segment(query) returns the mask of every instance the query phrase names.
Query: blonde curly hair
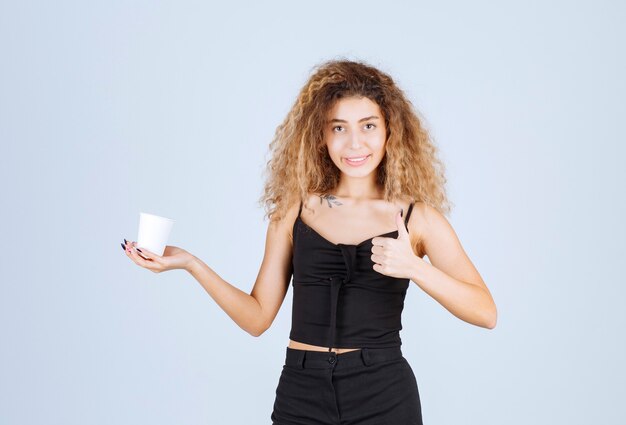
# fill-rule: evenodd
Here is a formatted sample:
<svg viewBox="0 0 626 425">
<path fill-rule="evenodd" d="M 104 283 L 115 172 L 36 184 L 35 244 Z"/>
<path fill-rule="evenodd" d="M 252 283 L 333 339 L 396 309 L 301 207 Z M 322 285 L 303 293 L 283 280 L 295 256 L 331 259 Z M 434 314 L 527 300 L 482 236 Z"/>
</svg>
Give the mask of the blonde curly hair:
<svg viewBox="0 0 626 425">
<path fill-rule="evenodd" d="M 414 202 L 422 201 L 444 214 L 449 213 L 451 208 L 445 189 L 445 165 L 437 158 L 437 149 L 412 104 L 389 75 L 362 61 L 340 59 L 322 62 L 313 68 L 314 72 L 302 88 L 286 118 L 277 128 L 269 146 L 270 158 L 264 171 L 265 181 L 264 191 L 259 201 L 270 220 L 280 220 L 291 204 L 307 199 L 308 193 L 327 193 L 334 190 L 339 182 L 340 172 L 331 159 L 324 141 L 323 132 L 328 112 L 339 99 L 347 97 L 366 97 L 377 103 L 384 117 L 387 133 L 384 156 L 377 170 L 377 182 L 383 189 L 385 200 L 392 201 L 406 196 Z"/>
</svg>

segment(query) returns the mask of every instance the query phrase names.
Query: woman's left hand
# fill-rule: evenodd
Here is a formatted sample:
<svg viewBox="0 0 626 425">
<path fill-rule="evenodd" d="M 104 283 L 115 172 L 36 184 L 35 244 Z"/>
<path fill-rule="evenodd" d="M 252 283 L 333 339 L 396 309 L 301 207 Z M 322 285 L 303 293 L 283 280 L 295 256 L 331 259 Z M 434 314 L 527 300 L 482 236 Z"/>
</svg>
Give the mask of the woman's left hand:
<svg viewBox="0 0 626 425">
<path fill-rule="evenodd" d="M 412 248 L 409 235 L 400 212 L 396 214 L 396 222 L 398 229 L 398 235 L 397 239 L 388 237 L 376 237 L 372 239 L 372 253 L 371 258 L 374 263 L 373 269 L 378 272 L 385 275 L 397 278 L 412 278 L 415 269 L 418 265 L 420 258 L 415 254 Z"/>
</svg>

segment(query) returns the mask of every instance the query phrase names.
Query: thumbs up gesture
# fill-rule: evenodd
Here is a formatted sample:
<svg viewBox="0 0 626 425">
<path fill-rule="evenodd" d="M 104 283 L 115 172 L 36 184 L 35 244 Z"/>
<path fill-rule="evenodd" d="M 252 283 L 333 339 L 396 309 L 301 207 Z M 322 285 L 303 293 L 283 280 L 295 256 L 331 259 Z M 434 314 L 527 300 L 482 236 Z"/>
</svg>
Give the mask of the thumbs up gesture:
<svg viewBox="0 0 626 425">
<path fill-rule="evenodd" d="M 421 259 L 415 254 L 411 245 L 410 238 L 402 217 L 401 212 L 396 213 L 396 222 L 398 230 L 398 238 L 382 237 L 376 237 L 372 239 L 372 253 L 371 258 L 374 263 L 373 269 L 378 272 L 385 275 L 397 278 L 411 278 L 414 274 L 415 269 Z"/>
</svg>

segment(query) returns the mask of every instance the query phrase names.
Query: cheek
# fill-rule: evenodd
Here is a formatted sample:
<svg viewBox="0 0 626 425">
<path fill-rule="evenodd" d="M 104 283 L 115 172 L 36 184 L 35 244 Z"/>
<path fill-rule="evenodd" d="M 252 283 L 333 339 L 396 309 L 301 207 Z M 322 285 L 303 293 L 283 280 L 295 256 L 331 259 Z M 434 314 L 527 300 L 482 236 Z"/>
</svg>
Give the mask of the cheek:
<svg viewBox="0 0 626 425">
<path fill-rule="evenodd" d="M 375 150 L 378 151 L 379 155 L 384 155 L 385 151 L 385 144 L 386 144 L 384 139 L 380 139 L 376 144 Z"/>
<path fill-rule="evenodd" d="M 340 156 L 341 147 L 341 143 L 335 138 L 332 138 L 328 140 L 326 144 L 329 155 L 333 158 L 336 158 Z"/>
</svg>

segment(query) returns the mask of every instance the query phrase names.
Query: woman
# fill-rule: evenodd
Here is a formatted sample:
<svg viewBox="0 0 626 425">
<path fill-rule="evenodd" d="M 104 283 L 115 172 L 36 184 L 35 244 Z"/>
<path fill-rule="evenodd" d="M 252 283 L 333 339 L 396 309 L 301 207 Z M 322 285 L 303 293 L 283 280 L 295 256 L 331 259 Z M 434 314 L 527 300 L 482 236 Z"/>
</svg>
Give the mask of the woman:
<svg viewBox="0 0 626 425">
<path fill-rule="evenodd" d="M 131 260 L 155 273 L 173 269 L 187 269 L 227 314 L 243 329 L 257 337 L 269 328 L 280 308 L 293 275 L 292 328 L 271 417 L 274 424 L 422 424 L 421 404 L 416 379 L 400 348 L 401 313 L 410 280 L 461 320 L 492 330 L 496 323 L 496 307 L 487 287 L 463 249 L 455 232 L 442 214 L 450 210 L 445 193 L 444 165 L 436 158 L 436 149 L 411 104 L 390 76 L 363 62 L 335 60 L 320 64 L 299 93 L 298 98 L 270 144 L 272 156 L 267 165 L 268 174 L 263 198 L 269 216 L 265 254 L 255 285 L 249 295 L 226 282 L 199 259 L 180 248 L 168 245 L 162 257 L 137 247 L 135 242 L 121 244 Z"/>
</svg>

